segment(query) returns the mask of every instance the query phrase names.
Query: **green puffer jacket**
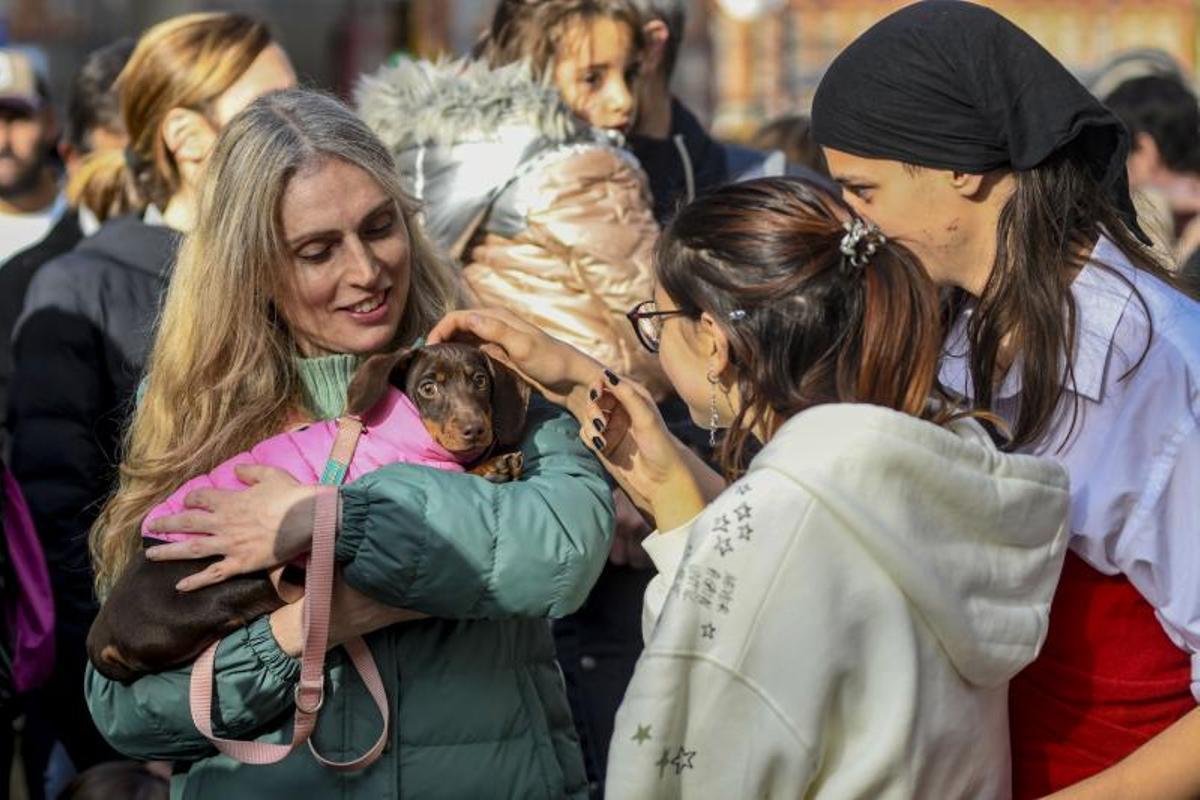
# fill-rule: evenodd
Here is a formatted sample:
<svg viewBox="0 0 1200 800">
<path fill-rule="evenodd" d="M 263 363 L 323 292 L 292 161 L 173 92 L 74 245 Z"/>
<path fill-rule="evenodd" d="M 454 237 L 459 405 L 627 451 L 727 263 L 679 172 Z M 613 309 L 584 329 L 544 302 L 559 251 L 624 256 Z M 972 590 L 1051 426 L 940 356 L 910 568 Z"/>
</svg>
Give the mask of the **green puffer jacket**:
<svg viewBox="0 0 1200 800">
<path fill-rule="evenodd" d="M 128 686 L 106 680 L 89 668 L 86 683 L 87 702 L 100 730 L 116 749 L 134 758 L 176 761 L 170 797 L 227 800 L 269 797 L 382 799 L 586 798 L 586 778 L 547 622 L 580 606 L 606 561 L 613 518 L 610 490 L 601 466 L 580 443 L 575 421 L 536 398 L 523 444 L 525 475 L 519 482 L 496 486 L 477 477 L 397 464 L 366 475 L 342 490 L 342 525 L 336 552 L 347 582 L 378 601 L 431 614 L 438 618 L 397 625 L 365 636 L 384 676 L 393 721 L 388 748 L 377 762 L 362 772 L 343 774 L 323 769 L 303 747 L 275 766 L 244 766 L 218 753 L 192 725 L 187 701 L 190 667 L 146 677 Z M 214 726 L 217 736 L 290 742 L 293 695 L 300 664 L 280 650 L 264 617 L 222 641 L 218 651 Z M 339 647 L 328 655 L 326 699 L 312 740 L 324 757 L 345 761 L 364 752 L 378 736 L 380 721 L 369 696 Z"/>
</svg>

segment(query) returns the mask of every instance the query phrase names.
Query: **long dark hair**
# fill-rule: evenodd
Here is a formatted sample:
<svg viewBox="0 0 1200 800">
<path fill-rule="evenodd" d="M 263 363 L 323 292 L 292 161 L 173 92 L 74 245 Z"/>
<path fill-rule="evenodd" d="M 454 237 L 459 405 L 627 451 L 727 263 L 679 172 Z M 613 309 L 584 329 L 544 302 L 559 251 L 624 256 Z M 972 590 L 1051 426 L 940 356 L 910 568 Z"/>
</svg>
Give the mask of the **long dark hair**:
<svg viewBox="0 0 1200 800">
<path fill-rule="evenodd" d="M 725 186 L 700 197 L 682 209 L 660 237 L 655 258 L 656 279 L 678 308 L 694 319 L 706 311 L 722 326 L 729 340 L 729 360 L 736 369 L 742 405 L 720 450 L 721 465 L 732 478 L 739 471 L 748 435 L 761 424 L 769 423 L 769 435 L 792 415 L 818 404 L 844 402 L 876 404 L 940 423 L 953 418 L 953 408 L 934 401 L 942 335 L 937 290 L 916 257 L 906 247 L 871 236 L 877 250 L 857 267 L 841 250 L 845 222 L 855 217 L 849 206 L 813 183 L 794 178 L 766 178 Z"/>
<path fill-rule="evenodd" d="M 991 409 L 999 383 L 1010 366 L 1002 361 L 1002 352 L 1018 356 L 1021 385 L 1018 411 L 1006 449 L 1015 449 L 1040 441 L 1066 407 L 1060 407 L 1065 391 L 1074 386 L 1073 359 L 1077 333 L 1077 312 L 1070 286 L 1100 237 L 1106 235 L 1136 268 L 1178 287 L 1179 283 L 1164 266 L 1157 255 L 1128 229 L 1109 194 L 1099 186 L 1084 163 L 1084 155 L 1069 146 L 1031 170 L 1015 172 L 1016 188 L 999 215 L 995 264 L 967 325 L 967 342 L 975 405 Z M 957 291 L 947 309 L 957 316 L 967 298 Z M 1062 446 L 1073 429 L 1077 408 L 1071 407 L 1072 421 Z M 1097 263 L 1097 267 L 1119 274 L 1109 266 Z M 1146 305 L 1133 286 L 1138 301 Z"/>
</svg>

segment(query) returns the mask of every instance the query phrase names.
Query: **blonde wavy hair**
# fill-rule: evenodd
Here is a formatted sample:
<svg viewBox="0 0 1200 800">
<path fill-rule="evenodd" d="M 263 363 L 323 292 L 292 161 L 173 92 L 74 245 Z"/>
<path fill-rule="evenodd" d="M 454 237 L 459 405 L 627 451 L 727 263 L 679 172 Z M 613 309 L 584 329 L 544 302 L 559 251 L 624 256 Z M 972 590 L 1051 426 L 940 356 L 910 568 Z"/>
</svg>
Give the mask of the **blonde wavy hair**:
<svg viewBox="0 0 1200 800">
<path fill-rule="evenodd" d="M 197 225 L 182 245 L 166 297 L 146 374 L 145 392 L 127 430 L 118 486 L 93 527 L 90 542 L 98 592 L 103 598 L 141 544 L 140 525 L 146 513 L 183 483 L 280 430 L 306 412 L 295 357 L 298 349 L 275 303 L 287 290 L 292 258 L 281 229 L 280 204 L 292 176 L 335 158 L 365 170 L 395 201 L 409 233 L 411 268 L 411 287 L 393 344 L 411 343 L 457 303 L 457 279 L 421 229 L 416 202 L 404 191 L 389 151 L 357 116 L 335 99 L 311 91 L 289 90 L 265 95 L 232 120 L 219 137 L 202 182 Z"/>
<path fill-rule="evenodd" d="M 103 219 L 141 209 L 152 203 L 163 209 L 180 187 L 180 172 L 164 141 L 160 128 L 173 108 L 185 108 L 209 115 L 212 103 L 237 81 L 273 40 L 267 26 L 258 20 L 237 13 L 195 13 L 172 18 L 152 27 L 141 36 L 116 82 L 122 117 L 130 141 L 125 149 L 96 152 L 84 159 L 67 187 L 68 201 L 74 206 L 84 205 Z"/>
</svg>

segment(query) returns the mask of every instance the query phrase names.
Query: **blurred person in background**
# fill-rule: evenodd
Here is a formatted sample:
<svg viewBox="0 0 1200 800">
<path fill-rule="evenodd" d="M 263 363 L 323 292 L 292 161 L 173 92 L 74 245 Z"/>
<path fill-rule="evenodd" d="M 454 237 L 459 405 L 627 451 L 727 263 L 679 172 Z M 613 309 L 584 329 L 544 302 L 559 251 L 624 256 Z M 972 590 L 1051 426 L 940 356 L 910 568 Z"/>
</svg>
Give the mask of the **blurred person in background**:
<svg viewBox="0 0 1200 800">
<path fill-rule="evenodd" d="M 33 60 L 27 52 L 11 48 L 0 48 L 0 263 L 44 236 L 62 213 L 63 207 L 59 193 L 59 173 L 52 156 L 58 130 L 45 76 L 38 73 Z"/>
<path fill-rule="evenodd" d="M 749 144 L 753 147 L 765 151 L 777 150 L 782 152 L 789 164 L 803 167 L 828 177 L 828 169 L 823 153 L 812 137 L 810 118 L 805 115 L 798 114 L 781 116 L 769 121 L 756 131 Z"/>
<path fill-rule="evenodd" d="M 26 494 L 49 564 L 57 614 L 57 662 L 54 677 L 36 700 L 33 712 L 62 743 L 78 771 L 116 756 L 92 724 L 83 699 L 84 641 L 97 609 L 87 547 L 87 530 L 115 483 L 119 435 L 129 411 L 153 335 L 155 318 L 182 233 L 192 228 L 198 178 L 221 127 L 260 94 L 296 83 L 290 61 L 262 23 L 238 14 L 193 14 L 170 19 L 145 31 L 117 80 L 123 126 L 130 140 L 125 148 L 92 152 L 77 167 L 81 204 L 97 212 L 128 204 L 139 211 L 110 220 L 71 252 L 49 262 L 35 274 L 13 336 L 15 365 L 9 401 L 13 470 Z"/>
<path fill-rule="evenodd" d="M 125 38 L 93 51 L 87 58 L 73 80 L 62 139 L 58 146 L 59 154 L 65 166 L 70 200 L 70 184 L 84 158 L 93 152 L 124 148 L 127 141 L 115 86 L 116 78 L 132 51 L 134 40 Z M 89 208 L 73 203 L 73 210 L 63 213 L 43 239 L 11 257 L 0 269 L 0 426 L 6 416 L 8 385 L 13 370 L 12 331 L 22 308 L 27 289 L 36 271 L 48 261 L 73 249 L 83 237 L 96 232 L 102 220 Z M 7 443 L 6 435 L 0 434 L 0 441 Z"/>
<path fill-rule="evenodd" d="M 655 219 L 664 225 L 679 207 L 707 188 L 730 181 L 782 174 L 785 170 L 785 159 L 779 152 L 765 152 L 740 145 L 722 143 L 710 136 L 698 119 L 671 91 L 670 86 L 685 32 L 688 0 L 633 0 L 643 18 L 645 45 L 638 91 L 639 114 L 629 145 L 648 174 L 654 201 Z M 813 176 L 798 172 L 803 178 Z"/>
<path fill-rule="evenodd" d="M 57 800 L 169 800 L 169 779 L 142 762 L 124 760 L 103 763 L 90 768 L 76 776 L 57 796 Z"/>
<path fill-rule="evenodd" d="M 1193 269 L 1200 267 L 1200 256 L 1195 255 L 1200 243 L 1200 130 L 1200 105 L 1193 90 L 1183 77 L 1169 74 L 1153 74 L 1132 78 L 1118 85 L 1103 101 L 1124 123 L 1133 138 L 1127 163 L 1130 187 L 1138 206 L 1139 219 L 1159 249 L 1181 268 L 1194 258 Z"/>
</svg>

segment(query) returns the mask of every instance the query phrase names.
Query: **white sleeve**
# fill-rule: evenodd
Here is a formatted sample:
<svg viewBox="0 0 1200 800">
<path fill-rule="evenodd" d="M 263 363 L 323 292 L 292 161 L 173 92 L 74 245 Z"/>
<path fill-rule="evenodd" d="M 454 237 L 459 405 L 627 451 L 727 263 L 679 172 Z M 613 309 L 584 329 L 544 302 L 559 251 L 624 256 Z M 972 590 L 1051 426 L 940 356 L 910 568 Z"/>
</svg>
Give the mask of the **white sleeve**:
<svg viewBox="0 0 1200 800">
<path fill-rule="evenodd" d="M 688 535 L 692 522 L 663 533 L 653 532 L 643 540 L 643 547 L 652 560 L 658 574 L 650 581 L 645 592 L 642 618 L 643 642 L 649 641 L 682 561 L 687 547 Z"/>
<path fill-rule="evenodd" d="M 1200 430 L 1191 419 L 1191 430 L 1179 432 L 1145 477 L 1145 491 L 1130 514 L 1128 544 L 1118 548 L 1114 561 L 1155 609 L 1159 620 L 1174 641 L 1192 654 L 1192 694 L 1200 703 L 1200 535 L 1196 535 L 1200 513 Z"/>
<path fill-rule="evenodd" d="M 723 665 L 698 655 L 650 654 L 638 665 L 638 677 L 617 713 L 606 776 L 606 795 L 610 800 L 692 798 L 802 798 L 816 768 L 814 751 L 754 687 Z"/>
</svg>

